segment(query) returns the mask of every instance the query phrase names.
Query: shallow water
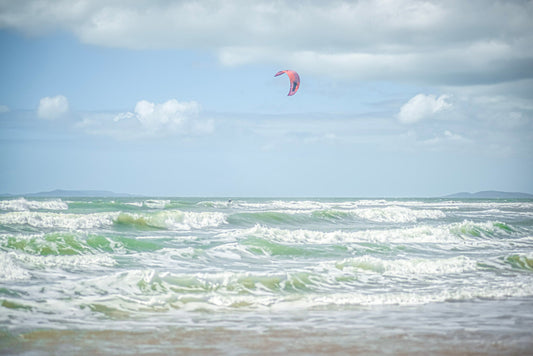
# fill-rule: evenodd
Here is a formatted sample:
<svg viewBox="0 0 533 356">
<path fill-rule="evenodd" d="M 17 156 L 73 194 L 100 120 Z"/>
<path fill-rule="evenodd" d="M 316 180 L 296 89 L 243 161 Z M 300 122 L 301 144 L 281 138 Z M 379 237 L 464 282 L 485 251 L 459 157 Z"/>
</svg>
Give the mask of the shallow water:
<svg viewBox="0 0 533 356">
<path fill-rule="evenodd" d="M 368 354 L 436 353 L 441 354 L 524 354 L 533 349 L 533 202 L 529 200 L 353 199 L 236 199 L 126 198 L 44 199 L 4 198 L 0 203 L 0 352 L 17 354 L 46 353 L 138 353 L 279 354 L 363 353 Z"/>
</svg>

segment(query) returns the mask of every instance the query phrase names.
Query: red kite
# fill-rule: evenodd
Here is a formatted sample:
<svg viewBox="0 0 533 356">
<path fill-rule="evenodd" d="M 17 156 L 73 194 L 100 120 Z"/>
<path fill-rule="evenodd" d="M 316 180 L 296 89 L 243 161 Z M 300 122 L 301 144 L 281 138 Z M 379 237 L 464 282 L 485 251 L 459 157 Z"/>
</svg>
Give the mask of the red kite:
<svg viewBox="0 0 533 356">
<path fill-rule="evenodd" d="M 275 74 L 275 78 L 276 77 L 285 73 L 288 75 L 291 84 L 290 89 L 288 96 L 290 96 L 294 95 L 297 91 L 299 87 L 300 83 L 300 78 L 297 72 L 296 72 L 292 70 L 283 70 Z"/>
</svg>

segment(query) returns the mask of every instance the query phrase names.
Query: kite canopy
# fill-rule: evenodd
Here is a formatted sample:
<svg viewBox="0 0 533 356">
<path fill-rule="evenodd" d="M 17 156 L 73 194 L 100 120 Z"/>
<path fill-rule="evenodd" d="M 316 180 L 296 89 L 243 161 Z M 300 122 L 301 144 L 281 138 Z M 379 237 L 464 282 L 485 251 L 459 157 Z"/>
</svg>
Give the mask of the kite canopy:
<svg viewBox="0 0 533 356">
<path fill-rule="evenodd" d="M 299 87 L 300 83 L 300 78 L 297 72 L 296 72 L 292 70 L 283 70 L 275 74 L 275 78 L 276 77 L 285 73 L 289 77 L 290 81 L 290 90 L 288 94 L 288 96 L 290 96 L 294 95 L 297 91 Z"/>
</svg>

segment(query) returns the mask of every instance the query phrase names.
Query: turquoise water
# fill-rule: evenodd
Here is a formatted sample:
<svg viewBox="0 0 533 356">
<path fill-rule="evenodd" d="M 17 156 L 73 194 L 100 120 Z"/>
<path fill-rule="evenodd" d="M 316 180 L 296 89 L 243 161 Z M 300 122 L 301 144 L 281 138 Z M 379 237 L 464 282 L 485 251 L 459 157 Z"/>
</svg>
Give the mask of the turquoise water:
<svg viewBox="0 0 533 356">
<path fill-rule="evenodd" d="M 0 200 L 0 353 L 18 354 L 139 353 L 232 354 L 302 354 L 345 353 L 373 354 L 424 353 L 519 354 L 533 350 L 533 200 L 361 199 L 259 199 L 111 198 L 44 199 L 4 198 Z"/>
</svg>

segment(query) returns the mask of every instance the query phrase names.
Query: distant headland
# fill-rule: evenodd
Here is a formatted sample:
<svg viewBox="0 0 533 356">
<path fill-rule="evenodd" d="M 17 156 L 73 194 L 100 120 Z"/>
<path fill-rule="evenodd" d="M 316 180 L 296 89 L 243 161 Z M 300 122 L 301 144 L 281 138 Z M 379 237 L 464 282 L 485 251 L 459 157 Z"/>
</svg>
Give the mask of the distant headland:
<svg viewBox="0 0 533 356">
<path fill-rule="evenodd" d="M 444 198 L 474 199 L 533 199 L 533 194 L 524 193 L 520 192 L 514 192 L 492 191 L 482 191 L 474 193 L 465 192 L 461 192 L 444 196 Z"/>
</svg>

